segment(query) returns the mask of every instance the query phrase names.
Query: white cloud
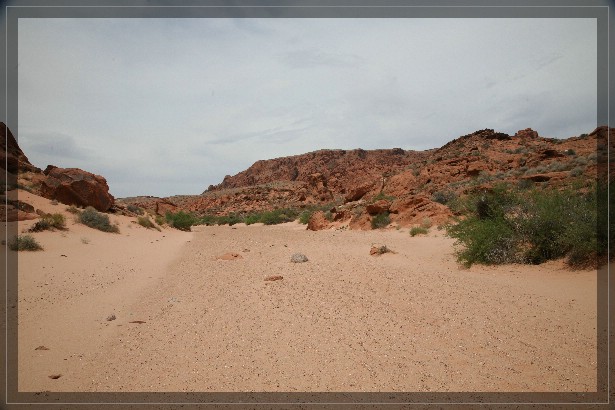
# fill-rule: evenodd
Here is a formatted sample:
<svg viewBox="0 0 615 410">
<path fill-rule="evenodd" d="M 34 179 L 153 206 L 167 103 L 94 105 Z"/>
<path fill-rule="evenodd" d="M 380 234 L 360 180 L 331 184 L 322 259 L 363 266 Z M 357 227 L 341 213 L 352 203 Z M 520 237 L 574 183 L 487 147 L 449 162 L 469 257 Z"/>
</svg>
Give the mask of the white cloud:
<svg viewBox="0 0 615 410">
<path fill-rule="evenodd" d="M 531 126 L 545 136 L 566 137 L 594 129 L 596 118 L 596 22 L 589 19 L 19 19 L 19 137 L 26 154 L 37 167 L 69 160 L 106 177 L 115 196 L 140 194 L 163 195 L 200 193 L 209 185 L 250 166 L 256 160 L 296 154 L 323 148 L 387 148 L 424 149 L 439 146 L 453 138 L 486 127 L 509 133 Z M 49 135 L 64 136 L 56 139 L 53 150 L 49 143 Z"/>
</svg>

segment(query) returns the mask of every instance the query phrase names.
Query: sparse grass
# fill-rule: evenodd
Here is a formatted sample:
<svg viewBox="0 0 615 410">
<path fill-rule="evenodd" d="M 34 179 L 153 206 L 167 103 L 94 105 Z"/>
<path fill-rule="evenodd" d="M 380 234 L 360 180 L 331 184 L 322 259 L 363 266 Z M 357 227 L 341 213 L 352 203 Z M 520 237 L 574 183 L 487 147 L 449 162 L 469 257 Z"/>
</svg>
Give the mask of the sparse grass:
<svg viewBox="0 0 615 410">
<path fill-rule="evenodd" d="M 165 224 L 166 224 L 166 220 L 163 216 L 157 215 L 155 215 L 155 221 L 157 225 L 162 226 Z"/>
<path fill-rule="evenodd" d="M 30 235 L 19 235 L 12 239 L 9 243 L 9 249 L 16 251 L 32 251 L 43 250 L 42 246 L 35 240 L 35 238 Z"/>
<path fill-rule="evenodd" d="M 159 231 L 160 231 L 160 228 L 153 223 L 149 218 L 148 216 L 139 216 L 137 219 L 137 223 L 142 226 L 148 229 L 155 229 Z"/>
<path fill-rule="evenodd" d="M 576 167 L 570 171 L 570 176 L 573 177 L 577 177 L 582 175 L 584 171 L 585 170 L 581 167 Z"/>
<path fill-rule="evenodd" d="M 90 240 L 88 238 L 84 237 L 82 237 L 81 240 L 82 243 L 85 244 L 89 244 L 90 242 Z"/>
<path fill-rule="evenodd" d="M 127 210 L 138 215 L 142 215 L 144 214 L 144 210 L 136 205 L 130 204 L 127 206 Z"/>
<path fill-rule="evenodd" d="M 414 226 L 416 227 L 412 227 L 409 232 L 412 237 L 422 234 L 426 234 L 428 233 L 428 229 L 424 227 L 420 226 Z"/>
<path fill-rule="evenodd" d="M 391 221 L 389 216 L 389 212 L 383 212 L 372 217 L 371 221 L 371 225 L 372 229 L 377 229 L 384 228 L 389 225 Z"/>
<path fill-rule="evenodd" d="M 67 213 L 68 212 L 74 214 L 79 214 L 81 212 L 78 208 L 73 205 L 72 205 L 66 208 Z"/>
<path fill-rule="evenodd" d="M 381 200 L 392 201 L 396 198 L 395 197 L 384 194 L 385 193 L 381 191 L 381 192 L 372 198 L 372 202 L 375 202 Z"/>
<path fill-rule="evenodd" d="M 85 225 L 98 230 L 105 232 L 119 233 L 119 226 L 111 224 L 108 215 L 98 212 L 94 207 L 88 207 L 79 214 L 79 222 Z"/>
</svg>

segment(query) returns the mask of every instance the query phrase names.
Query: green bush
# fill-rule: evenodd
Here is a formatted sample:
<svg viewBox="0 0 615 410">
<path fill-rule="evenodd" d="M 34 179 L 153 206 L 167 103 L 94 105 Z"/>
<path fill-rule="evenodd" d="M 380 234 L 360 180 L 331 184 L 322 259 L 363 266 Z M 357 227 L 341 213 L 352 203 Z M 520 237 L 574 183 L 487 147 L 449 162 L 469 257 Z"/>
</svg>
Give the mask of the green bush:
<svg viewBox="0 0 615 410">
<path fill-rule="evenodd" d="M 302 224 L 307 224 L 309 221 L 314 212 L 313 210 L 304 210 L 299 216 L 299 222 Z"/>
<path fill-rule="evenodd" d="M 266 225 L 271 225 L 294 221 L 298 217 L 298 212 L 294 210 L 290 209 L 276 209 L 278 210 L 268 211 L 263 213 L 260 218 L 260 222 L 264 223 Z"/>
<path fill-rule="evenodd" d="M 224 225 L 228 224 L 230 226 L 235 225 L 235 224 L 244 222 L 244 219 L 240 216 L 234 213 L 230 213 L 230 214 L 223 216 L 221 216 L 217 217 L 217 222 L 215 222 L 219 225 Z"/>
<path fill-rule="evenodd" d="M 463 246 L 457 252 L 458 260 L 468 266 L 474 263 L 490 264 L 519 263 L 538 264 L 548 260 L 566 257 L 569 264 L 575 266 L 591 263 L 599 252 L 600 246 L 596 230 L 597 224 L 597 202 L 595 189 L 588 194 L 580 194 L 572 191 L 540 190 L 535 189 L 523 191 L 499 187 L 492 192 L 467 198 L 465 218 L 447 227 L 448 235 L 458 240 L 457 244 Z"/>
<path fill-rule="evenodd" d="M 391 221 L 389 216 L 389 212 L 383 212 L 372 217 L 371 224 L 372 229 L 376 229 L 383 228 L 389 225 Z"/>
<path fill-rule="evenodd" d="M 169 225 L 179 230 L 186 231 L 191 231 L 191 226 L 196 224 L 199 220 L 191 214 L 187 213 L 183 211 L 178 211 L 177 213 L 173 213 L 169 212 L 166 213 L 166 219 Z"/>
<path fill-rule="evenodd" d="M 79 221 L 85 225 L 105 232 L 119 233 L 119 227 L 110 223 L 108 215 L 99 212 L 93 207 L 89 206 L 83 211 L 79 215 Z"/>
<path fill-rule="evenodd" d="M 257 214 L 253 214 L 249 215 L 244 218 L 244 222 L 246 225 L 250 225 L 252 224 L 261 222 L 261 215 Z"/>
<path fill-rule="evenodd" d="M 420 226 L 418 227 L 412 227 L 409 232 L 412 237 L 413 237 L 420 234 L 426 234 L 428 233 L 428 229 L 424 227 Z"/>
<path fill-rule="evenodd" d="M 19 235 L 14 238 L 10 241 L 8 245 L 11 250 L 16 251 L 32 251 L 43 250 L 42 246 L 30 235 Z"/>
</svg>

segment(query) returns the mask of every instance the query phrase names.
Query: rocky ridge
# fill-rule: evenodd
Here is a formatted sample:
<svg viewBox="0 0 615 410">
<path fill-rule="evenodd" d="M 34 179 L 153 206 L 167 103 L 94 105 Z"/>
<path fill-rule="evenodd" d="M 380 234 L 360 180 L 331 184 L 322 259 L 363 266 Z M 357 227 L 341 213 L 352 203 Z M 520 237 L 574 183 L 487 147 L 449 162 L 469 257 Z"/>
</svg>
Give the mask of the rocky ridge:
<svg viewBox="0 0 615 410">
<path fill-rule="evenodd" d="M 200 195 L 159 198 L 132 197 L 128 202 L 150 209 L 153 203 L 160 215 L 161 203 L 201 215 L 215 215 L 242 214 L 279 208 L 291 208 L 304 209 L 316 206 L 330 206 L 327 212 L 316 212 L 307 227 L 314 230 L 345 227 L 352 229 L 371 229 L 371 222 L 377 215 L 388 214 L 392 226 L 414 226 L 427 223 L 440 225 L 454 214 L 447 205 L 454 198 L 473 192 L 490 189 L 499 182 L 527 186 L 571 186 L 573 181 L 586 182 L 596 177 L 598 171 L 597 146 L 606 147 L 607 127 L 599 127 L 591 133 L 565 139 L 544 138 L 529 128 L 510 135 L 489 129 L 480 130 L 457 138 L 439 148 L 426 151 L 384 150 L 322 150 L 296 156 L 258 161 L 247 169 L 233 176 L 226 176 L 220 184 L 210 187 Z M 611 142 L 615 139 L 611 128 Z"/>
</svg>

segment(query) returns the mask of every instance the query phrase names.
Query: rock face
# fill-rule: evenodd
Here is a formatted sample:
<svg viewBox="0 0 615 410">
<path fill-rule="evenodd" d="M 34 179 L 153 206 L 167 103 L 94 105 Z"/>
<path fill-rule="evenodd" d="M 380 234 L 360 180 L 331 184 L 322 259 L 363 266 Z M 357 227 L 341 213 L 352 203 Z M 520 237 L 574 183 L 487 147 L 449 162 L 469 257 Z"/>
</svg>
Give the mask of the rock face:
<svg viewBox="0 0 615 410">
<path fill-rule="evenodd" d="M 40 172 L 40 169 L 33 166 L 18 145 L 15 138 L 8 127 L 2 122 L 0 122 L 0 168 L 4 169 L 6 160 L 6 171 L 12 174 L 17 174 L 18 172 Z"/>
<path fill-rule="evenodd" d="M 206 192 L 274 183 L 278 181 L 301 182 L 306 183 L 311 188 L 309 193 L 317 197 L 344 195 L 348 193 L 354 198 L 359 199 L 366 182 L 376 180 L 380 182 L 383 174 L 399 172 L 411 164 L 428 156 L 427 152 L 415 151 L 406 151 L 399 148 L 392 149 L 366 150 L 359 149 L 351 150 L 321 150 L 305 154 L 274 159 L 258 161 L 246 170 L 232 176 L 226 176 L 220 185 L 210 186 Z M 356 189 L 360 190 L 354 194 L 350 193 Z"/>
<path fill-rule="evenodd" d="M 114 198 L 109 192 L 109 188 L 104 177 L 87 172 L 77 168 L 60 168 L 52 166 L 48 166 L 45 171 L 46 177 L 41 183 L 40 192 L 43 197 L 50 199 L 54 199 L 68 205 L 74 205 L 84 207 L 91 206 L 100 211 L 107 211 L 114 205 Z"/>
<path fill-rule="evenodd" d="M 397 149 L 383 150 L 323 150 L 296 156 L 259 161 L 246 170 L 233 176 L 226 176 L 219 185 L 211 186 L 202 195 L 167 198 L 182 209 L 200 214 L 226 215 L 230 213 L 241 214 L 278 208 L 304 209 L 314 205 L 331 204 L 331 218 L 326 218 L 323 212 L 315 212 L 308 223 L 308 229 L 317 230 L 344 227 L 364 230 L 371 229 L 371 221 L 376 215 L 388 212 L 392 225 L 409 227 L 429 221 L 434 225 L 443 223 L 454 215 L 447 205 L 457 197 L 473 192 L 490 189 L 498 183 L 551 186 L 569 186 L 571 180 L 591 178 L 599 170 L 595 146 L 605 145 L 606 137 L 614 131 L 600 126 L 591 133 L 565 139 L 544 138 L 528 127 L 512 135 L 485 129 L 454 139 L 440 148 L 420 152 Z"/>
</svg>

